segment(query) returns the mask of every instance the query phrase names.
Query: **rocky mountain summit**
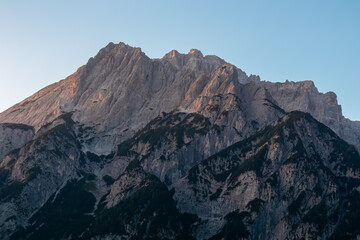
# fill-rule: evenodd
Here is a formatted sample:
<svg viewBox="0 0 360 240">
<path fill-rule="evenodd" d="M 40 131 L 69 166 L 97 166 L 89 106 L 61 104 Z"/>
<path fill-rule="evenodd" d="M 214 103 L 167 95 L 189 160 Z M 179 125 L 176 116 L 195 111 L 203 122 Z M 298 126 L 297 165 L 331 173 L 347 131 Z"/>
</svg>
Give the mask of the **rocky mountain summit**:
<svg viewBox="0 0 360 240">
<path fill-rule="evenodd" d="M 150 59 L 141 50 L 122 43 L 116 44 L 110 43 L 69 77 L 45 88 L 0 114 L 0 239 L 360 239 L 360 230 L 357 224 L 360 220 L 360 123 L 344 118 L 334 92 L 319 93 L 312 81 L 275 83 L 261 81 L 259 76 L 247 74 L 216 56 L 204 56 L 199 50 L 193 49 L 186 55 L 173 50 L 160 59 Z"/>
</svg>

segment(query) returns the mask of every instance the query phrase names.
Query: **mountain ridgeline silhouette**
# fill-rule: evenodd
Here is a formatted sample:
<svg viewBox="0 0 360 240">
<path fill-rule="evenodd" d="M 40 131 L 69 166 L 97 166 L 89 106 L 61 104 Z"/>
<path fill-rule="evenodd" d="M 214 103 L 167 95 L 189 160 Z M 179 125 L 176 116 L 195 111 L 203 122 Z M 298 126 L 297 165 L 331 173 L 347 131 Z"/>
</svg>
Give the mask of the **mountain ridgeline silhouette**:
<svg viewBox="0 0 360 240">
<path fill-rule="evenodd" d="M 173 50 L 160 59 L 150 59 L 141 50 L 122 43 L 110 43 L 72 75 L 43 89 L 0 114 L 0 239 L 270 239 L 360 239 L 360 201 L 360 122 L 345 119 L 334 92 L 320 93 L 312 81 L 275 83 L 262 81 L 259 76 L 247 74 L 235 66 L 216 56 L 204 56 L 199 50 L 193 49 L 186 55 Z"/>
</svg>

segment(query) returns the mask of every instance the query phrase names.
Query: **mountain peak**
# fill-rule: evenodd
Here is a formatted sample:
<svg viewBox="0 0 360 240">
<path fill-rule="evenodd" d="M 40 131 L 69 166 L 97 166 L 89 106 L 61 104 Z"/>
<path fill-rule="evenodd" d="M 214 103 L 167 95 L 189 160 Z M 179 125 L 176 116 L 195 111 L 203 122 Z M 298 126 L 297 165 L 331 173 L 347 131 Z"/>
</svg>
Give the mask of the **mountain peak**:
<svg viewBox="0 0 360 240">
<path fill-rule="evenodd" d="M 168 53 L 171 58 L 175 58 L 177 56 L 181 54 L 176 50 L 172 50 Z"/>
<path fill-rule="evenodd" d="M 110 42 L 103 48 L 102 48 L 96 56 L 99 55 L 103 55 L 110 52 L 115 51 L 116 53 L 121 52 L 142 52 L 140 47 L 134 47 L 127 44 L 123 42 L 119 42 L 118 44 L 112 43 L 114 42 Z"/>
<path fill-rule="evenodd" d="M 340 123 L 343 119 L 340 107 L 337 103 L 336 94 L 320 94 L 312 81 L 276 83 L 261 81 L 260 77 L 256 75 L 247 76 L 244 72 L 214 55 L 204 56 L 198 49 L 191 49 L 186 55 L 173 50 L 160 59 L 150 59 L 140 48 L 132 47 L 123 42 L 115 43 L 111 42 L 101 49 L 95 57 L 89 59 L 88 63 L 73 74 L 64 80 L 46 87 L 27 99 L 0 114 L 0 123 L 8 122 L 26 124 L 38 129 L 57 118 L 61 113 L 74 112 L 74 119 L 85 125 L 89 125 L 104 133 L 111 131 L 115 135 L 128 128 L 135 131 L 162 112 L 168 112 L 178 107 L 199 106 L 206 103 L 213 94 L 221 94 L 236 93 L 239 89 L 244 88 L 241 84 L 252 83 L 262 86 L 276 100 L 276 104 L 286 111 L 297 110 L 309 112 L 318 120 L 330 125 L 332 129 L 352 143 L 360 145 L 357 135 L 352 137 L 352 125 L 343 130 Z M 131 130 L 120 136 L 127 138 Z"/>
<path fill-rule="evenodd" d="M 196 57 L 201 57 L 199 58 L 203 57 L 203 54 L 201 53 L 202 52 L 196 49 L 191 49 L 188 54 L 188 55 L 192 55 Z"/>
<path fill-rule="evenodd" d="M 178 51 L 174 49 L 175 50 L 172 50 L 164 55 L 163 58 L 164 59 L 170 60 L 174 59 L 178 59 L 179 57 L 183 55 L 184 54 L 179 53 Z"/>
<path fill-rule="evenodd" d="M 110 42 L 110 43 L 99 51 L 95 56 L 90 58 L 85 66 L 86 70 L 87 69 L 91 68 L 96 65 L 105 58 L 124 58 L 127 54 L 129 58 L 130 57 L 136 55 L 142 55 L 143 57 L 147 57 L 146 56 L 141 50 L 141 48 L 133 47 L 124 43 L 125 42 L 120 42 L 117 44 Z"/>
<path fill-rule="evenodd" d="M 117 44 L 111 42 L 74 74 L 43 89 L 0 114 L 0 239 L 102 239 L 106 238 L 179 239 L 273 239 L 311 238 L 322 239 L 356 239 L 360 234 L 357 223 L 360 216 L 360 157 L 355 148 L 339 138 L 329 127 L 360 149 L 360 125 L 344 119 L 334 93 L 320 94 L 312 81 L 276 83 L 262 81 L 258 75 L 247 76 L 245 72 L 215 56 L 205 56 L 198 50 L 192 48 L 188 54 L 172 50 L 160 59 L 150 59 L 141 50 L 121 42 Z"/>
</svg>

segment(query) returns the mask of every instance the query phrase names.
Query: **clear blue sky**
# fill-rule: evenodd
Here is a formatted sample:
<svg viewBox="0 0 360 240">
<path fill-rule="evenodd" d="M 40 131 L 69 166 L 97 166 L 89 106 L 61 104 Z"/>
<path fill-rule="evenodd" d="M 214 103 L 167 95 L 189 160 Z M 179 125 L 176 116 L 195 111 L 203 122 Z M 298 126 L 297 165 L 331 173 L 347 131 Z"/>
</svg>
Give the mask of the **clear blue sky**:
<svg viewBox="0 0 360 240">
<path fill-rule="evenodd" d="M 168 0 L 120 1 L 109 1 L 78 0 L 74 1 L 0 0 L 0 112 L 49 84 L 61 80 L 72 73 L 109 42 L 124 42 L 130 45 L 140 47 L 148 56 L 158 58 L 173 49 L 186 53 L 192 48 L 197 48 L 205 54 L 214 54 L 237 66 L 249 74 L 259 74 L 263 80 L 274 81 L 286 81 L 313 80 L 320 91 L 336 91 L 345 116 L 354 120 L 360 120 L 360 76 L 360 0 L 338 1 L 326 0 L 320 1 L 270 0 L 224 1 L 172 1 Z"/>
</svg>

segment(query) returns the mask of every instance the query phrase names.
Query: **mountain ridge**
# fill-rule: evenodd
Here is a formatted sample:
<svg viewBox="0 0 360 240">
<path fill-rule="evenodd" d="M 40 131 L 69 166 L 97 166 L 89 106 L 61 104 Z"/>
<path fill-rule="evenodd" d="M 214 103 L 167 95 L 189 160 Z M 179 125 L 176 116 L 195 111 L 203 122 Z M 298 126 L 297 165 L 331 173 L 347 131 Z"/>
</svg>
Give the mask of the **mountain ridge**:
<svg viewBox="0 0 360 240">
<path fill-rule="evenodd" d="M 215 56 L 203 56 L 199 50 L 192 49 L 187 55 L 173 50 L 160 59 L 150 59 L 138 48 L 131 47 L 123 43 L 117 44 L 110 43 L 68 78 L 45 88 L 0 114 L 0 238 L 5 239 L 196 239 L 355 239 L 360 237 L 356 223 L 360 221 L 360 158 L 359 154 L 360 130 L 355 122 L 345 119 L 334 93 L 320 94 L 312 81 L 276 83 L 261 81 L 260 76 L 250 75 Z"/>
<path fill-rule="evenodd" d="M 0 122 L 20 123 L 33 126 L 37 129 L 51 121 L 63 113 L 75 111 L 76 121 L 95 127 L 100 124 L 100 129 L 96 130 L 104 135 L 113 135 L 114 131 L 116 136 L 105 138 L 103 143 L 99 143 L 99 150 L 109 141 L 115 142 L 128 137 L 163 111 L 168 112 L 178 107 L 195 111 L 199 110 L 197 104 L 204 104 L 199 97 L 214 94 L 211 90 L 213 86 L 218 91 L 217 76 L 223 76 L 226 82 L 231 83 L 231 77 L 223 74 L 237 74 L 238 81 L 234 81 L 220 92 L 232 91 L 236 93 L 240 90 L 231 90 L 231 88 L 239 88 L 238 84 L 255 83 L 259 86 L 264 87 L 274 95 L 277 104 L 286 110 L 298 110 L 309 112 L 319 120 L 328 125 L 341 136 L 360 149 L 360 122 L 350 121 L 342 116 L 341 106 L 337 104 L 336 96 L 330 92 L 324 95 L 318 92 L 312 81 L 276 83 L 261 81 L 259 77 L 254 75 L 247 76 L 245 72 L 215 56 L 203 56 L 199 50 L 193 50 L 193 53 L 181 54 L 174 49 L 159 59 L 150 59 L 138 48 L 134 48 L 121 42 L 118 44 L 110 43 L 73 74 L 57 83 L 52 84 L 5 111 L 0 114 Z M 126 123 L 121 130 L 118 124 L 105 119 L 103 115 L 111 115 L 111 119 L 118 121 L 125 121 L 120 115 L 134 115 L 131 121 Z M 284 99 L 273 92 L 279 93 L 282 91 L 289 91 L 288 96 L 300 91 L 301 99 Z M 113 111 L 130 102 L 139 102 L 138 106 L 128 106 L 129 111 L 124 111 L 118 114 Z M 305 102 L 307 91 L 312 91 L 312 97 L 316 97 L 312 102 L 301 105 L 298 103 Z M 129 76 L 134 79 L 144 79 L 141 85 L 129 85 L 132 80 L 123 79 Z M 144 115 L 149 116 L 142 122 L 132 124 L 134 118 L 143 119 Z M 123 132 L 129 125 L 132 130 L 130 135 Z M 121 91 L 121 86 L 131 89 L 131 93 Z M 136 116 L 133 111 L 144 112 L 143 116 Z M 331 105 L 335 106 L 328 111 L 320 110 Z M 221 66 L 227 70 L 219 69 L 217 73 L 213 70 Z M 212 82 L 208 80 L 211 73 L 214 73 Z M 207 91 L 200 92 L 206 85 L 208 85 Z M 173 99 L 165 103 L 160 99 Z M 326 102 L 319 106 L 315 105 L 321 101 Z M 332 116 L 324 116 L 331 112 Z M 116 94 L 110 94 L 116 89 Z M 311 110 L 310 104 L 314 105 Z M 115 96 L 118 100 L 114 101 Z"/>
</svg>

